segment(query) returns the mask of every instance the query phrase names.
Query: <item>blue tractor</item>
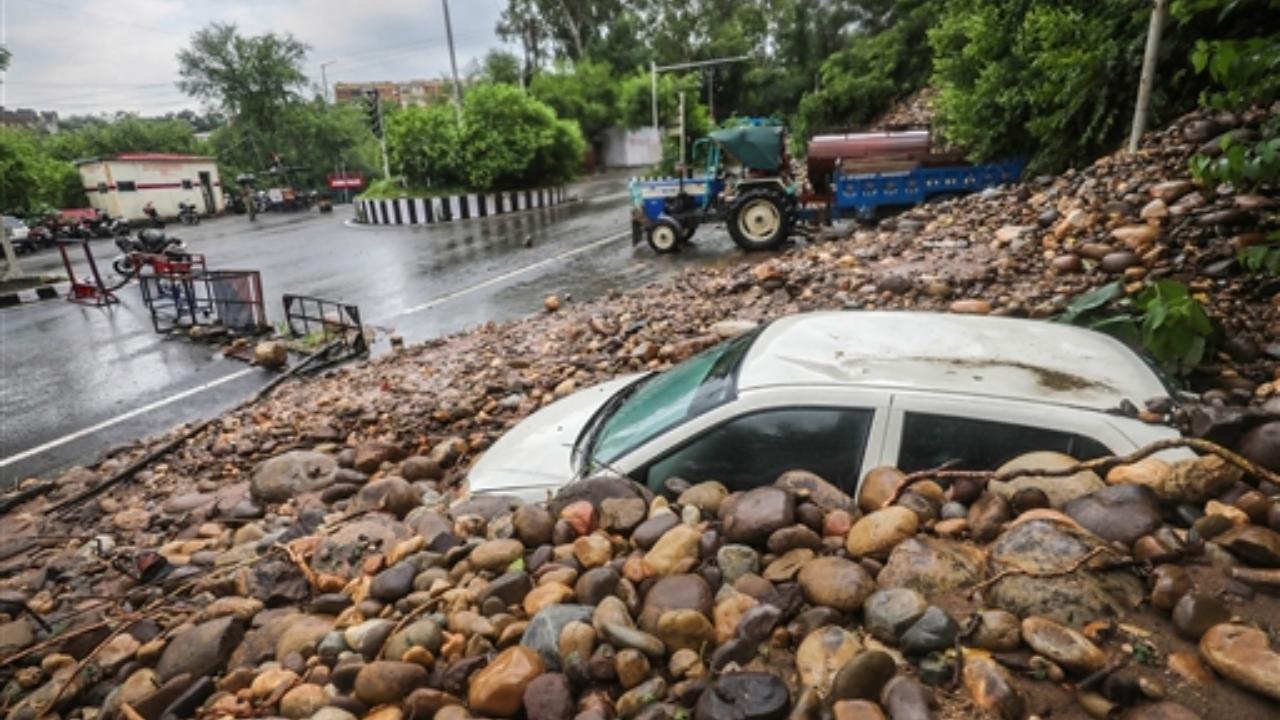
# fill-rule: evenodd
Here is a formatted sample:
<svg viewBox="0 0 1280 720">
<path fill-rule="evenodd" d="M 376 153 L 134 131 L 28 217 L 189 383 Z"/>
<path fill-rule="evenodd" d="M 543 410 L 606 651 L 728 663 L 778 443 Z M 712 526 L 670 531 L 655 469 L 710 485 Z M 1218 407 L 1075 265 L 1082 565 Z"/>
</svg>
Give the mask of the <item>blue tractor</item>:
<svg viewBox="0 0 1280 720">
<path fill-rule="evenodd" d="M 631 182 L 633 244 L 645 239 L 657 253 L 675 252 L 694 235 L 699 224 L 724 222 L 734 242 L 747 251 L 776 249 L 792 235 L 840 219 L 871 220 L 882 207 L 913 205 L 927 200 L 981 190 L 1018 180 L 1024 166 L 1018 161 L 971 165 L 958 154 L 932 152 L 928 131 L 869 133 L 815 136 L 808 145 L 808 181 L 804 186 L 793 176 L 791 160 L 787 152 L 785 128 L 773 121 L 756 120 L 716 131 L 694 143 L 691 155 L 702 168 L 700 176 L 636 179 Z"/>
</svg>

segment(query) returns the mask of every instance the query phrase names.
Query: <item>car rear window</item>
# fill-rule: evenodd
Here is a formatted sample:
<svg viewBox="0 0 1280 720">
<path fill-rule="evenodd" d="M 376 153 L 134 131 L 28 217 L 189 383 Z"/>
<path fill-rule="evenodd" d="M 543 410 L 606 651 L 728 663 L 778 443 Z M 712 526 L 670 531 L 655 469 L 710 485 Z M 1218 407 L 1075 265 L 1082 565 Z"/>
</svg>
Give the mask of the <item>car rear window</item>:
<svg viewBox="0 0 1280 720">
<path fill-rule="evenodd" d="M 1081 460 L 1087 460 L 1112 454 L 1108 448 L 1095 439 L 1078 434 L 1031 426 L 955 416 L 907 412 L 905 416 L 897 466 L 902 471 L 908 473 L 940 467 L 949 463 L 952 469 L 975 470 L 995 470 L 1006 462 L 1026 453 L 1037 451 L 1057 451 Z"/>
</svg>

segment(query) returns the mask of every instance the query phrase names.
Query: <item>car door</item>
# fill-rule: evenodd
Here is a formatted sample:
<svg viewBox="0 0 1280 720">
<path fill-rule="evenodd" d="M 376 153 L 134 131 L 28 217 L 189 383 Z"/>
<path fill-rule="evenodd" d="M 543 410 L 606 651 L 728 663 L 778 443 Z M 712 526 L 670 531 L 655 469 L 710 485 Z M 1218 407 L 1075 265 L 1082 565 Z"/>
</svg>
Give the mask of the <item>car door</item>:
<svg viewBox="0 0 1280 720">
<path fill-rule="evenodd" d="M 964 398 L 937 394 L 897 392 L 892 398 L 881 464 L 892 465 L 908 473 L 938 467 L 949 461 L 955 462 L 954 469 L 993 470 L 1014 457 L 1033 451 L 1058 451 L 1083 460 L 1108 455 L 1126 453 L 1136 449 L 1134 442 L 1110 422 L 1105 414 L 1081 409 L 987 398 Z"/>
<path fill-rule="evenodd" d="M 818 474 L 847 492 L 852 492 L 870 460 L 881 455 L 887 424 L 889 393 L 841 388 L 784 388 L 745 390 L 736 400 L 676 428 L 627 455 L 616 464 L 632 478 L 656 490 L 672 475 L 693 483 L 709 480 L 721 481 L 733 492 L 770 483 L 786 470 L 803 469 Z"/>
</svg>

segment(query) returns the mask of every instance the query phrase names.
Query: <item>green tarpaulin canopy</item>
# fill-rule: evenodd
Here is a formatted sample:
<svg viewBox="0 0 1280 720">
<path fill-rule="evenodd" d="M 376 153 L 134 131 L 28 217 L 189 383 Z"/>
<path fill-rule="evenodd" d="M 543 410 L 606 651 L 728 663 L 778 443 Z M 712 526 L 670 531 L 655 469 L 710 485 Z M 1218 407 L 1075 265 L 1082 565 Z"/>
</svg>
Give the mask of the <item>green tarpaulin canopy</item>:
<svg viewBox="0 0 1280 720">
<path fill-rule="evenodd" d="M 776 126 L 742 127 L 712 131 L 710 138 L 745 166 L 752 169 L 772 172 L 777 170 L 783 155 L 783 128 Z"/>
</svg>

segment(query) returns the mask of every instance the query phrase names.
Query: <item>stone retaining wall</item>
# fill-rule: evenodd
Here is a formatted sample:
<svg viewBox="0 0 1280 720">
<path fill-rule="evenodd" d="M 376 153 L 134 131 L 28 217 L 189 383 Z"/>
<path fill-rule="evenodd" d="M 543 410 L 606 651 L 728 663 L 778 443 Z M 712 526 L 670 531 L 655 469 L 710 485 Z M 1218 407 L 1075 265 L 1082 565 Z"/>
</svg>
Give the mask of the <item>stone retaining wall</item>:
<svg viewBox="0 0 1280 720">
<path fill-rule="evenodd" d="M 570 197 L 564 187 L 547 188 L 489 193 L 472 193 L 426 198 L 405 198 L 355 201 L 357 222 L 375 225 L 421 225 L 501 215 L 564 204 Z"/>
</svg>

